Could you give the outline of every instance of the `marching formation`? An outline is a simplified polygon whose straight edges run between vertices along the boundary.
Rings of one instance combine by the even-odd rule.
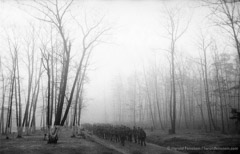
[[[82,126],[84,127],[82,128],[86,129],[94,134],[100,138],[108,140],[115,142],[120,142],[122,146],[124,146],[126,141],[137,143],[141,145],[142,146],[146,146],[146,141],[145,143],[146,138],[146,134],[143,128],[138,127],[137,129],[135,126],[131,129],[132,128],[122,125],[115,125],[115,126],[108,124],[97,124],[89,125],[91,124],[86,124]]]

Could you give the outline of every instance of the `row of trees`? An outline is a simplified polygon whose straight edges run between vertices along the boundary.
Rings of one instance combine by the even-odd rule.
[[[189,21],[183,26],[179,16],[180,12],[176,8],[170,9],[166,9],[167,23],[166,27],[167,37],[169,41],[170,47],[161,52],[168,52],[167,60],[169,63],[169,67],[164,66],[165,64],[158,61],[149,64],[148,69],[143,66],[141,70],[136,70],[126,81],[120,77],[116,80],[115,86],[116,86],[114,94],[115,100],[114,108],[115,112],[115,121],[120,122],[131,122],[142,125],[150,125],[154,128],[159,127],[162,129],[170,128],[168,133],[175,133],[175,128],[202,128],[207,131],[220,130],[224,133],[235,128],[235,122],[229,120],[231,109],[234,108],[239,110],[240,96],[240,75],[239,30],[240,26],[239,15],[239,3],[235,2],[230,2],[223,0],[217,0],[215,1],[204,1],[204,7],[209,7],[212,12],[210,16],[211,22],[226,32],[222,34],[229,37],[234,45],[227,48],[227,44],[222,47],[213,36],[209,36],[209,34],[201,32],[197,40],[195,45],[198,56],[193,58],[189,55],[184,55],[177,49],[178,41],[183,37],[189,26]],[[230,51],[236,51],[234,55]]]
[[[176,70],[176,128],[181,129],[203,129],[207,131],[218,130],[222,130],[223,132],[235,130],[235,123],[229,119],[231,110],[233,108],[239,109],[239,93],[238,86],[239,61],[236,55],[231,55],[227,53],[215,53],[210,57],[207,58],[208,64],[204,63],[205,60],[203,50],[199,61],[193,60],[188,57],[179,57],[175,60],[177,65]],[[155,64],[151,64],[147,69],[139,70],[135,72],[126,79],[119,80],[115,81],[114,87],[116,87],[114,91],[115,104],[114,105],[114,121],[120,123],[131,123],[135,125],[142,125],[151,126],[154,128],[166,129],[172,126],[171,120],[173,103],[172,101],[171,78],[169,71],[161,66],[157,67]],[[212,50],[207,50],[208,55]]]
[[[41,118],[40,125],[47,131],[49,143],[56,143],[58,138],[57,136],[59,129],[67,123],[71,123],[73,127],[73,136],[75,136],[77,126],[80,127],[81,112],[84,102],[84,86],[87,81],[86,75],[93,50],[96,47],[103,36],[109,29],[102,26],[103,18],[99,20],[91,25],[83,22],[77,17],[69,13],[73,0],[69,1],[47,1],[41,1],[27,2],[23,4],[18,4],[24,9],[28,9],[36,11],[30,15],[36,19],[28,27],[28,32],[26,36],[21,38],[14,33],[13,31],[20,31],[20,29],[11,30],[12,33],[7,32],[8,51],[9,54],[2,58],[0,63],[1,69],[1,79],[2,91],[0,131],[8,136],[12,127],[16,125],[18,132],[18,137],[22,137],[23,127],[27,135],[36,129],[36,115],[37,109],[41,114]],[[70,35],[73,32],[68,27],[67,22],[73,21],[78,30],[77,38],[77,40],[74,45]],[[14,118],[13,116],[14,107],[16,113]],[[86,15],[84,21],[87,22]],[[41,105],[39,100],[43,100]],[[72,109],[71,115],[68,114]],[[53,131],[50,130],[54,126]],[[22,110],[25,108],[24,113]],[[38,30],[36,27],[40,27]]]

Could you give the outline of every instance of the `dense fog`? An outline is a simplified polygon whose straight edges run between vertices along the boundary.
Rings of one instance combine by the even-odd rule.
[[[210,1],[176,0],[167,1],[161,0],[76,0],[72,2],[59,1],[60,14],[59,18],[54,19],[55,7],[55,1],[32,1],[28,0],[22,1],[7,1],[1,0],[0,5],[0,97],[1,112],[5,120],[1,125],[3,129],[9,113],[9,106],[13,106],[11,112],[12,127],[16,130],[16,121],[23,123],[16,114],[21,115],[26,122],[39,128],[46,126],[46,115],[51,111],[51,125],[57,122],[59,99],[64,103],[60,118],[61,124],[70,126],[74,123],[108,123],[132,125],[140,125],[155,128],[171,128],[174,122],[177,129],[187,128],[192,129],[211,129],[235,132],[235,120],[229,119],[232,109],[239,109],[240,98],[239,81],[239,62],[240,52],[239,35],[240,31],[239,16],[239,3],[214,4]],[[65,92],[61,94],[62,82],[67,59],[69,60],[69,66]],[[65,112],[70,101],[69,113]],[[73,91],[74,79],[76,78],[76,86]],[[62,120],[65,113],[66,113],[66,121]],[[230,13],[231,22],[227,13]],[[76,77],[77,71],[80,74]],[[26,116],[26,109],[29,110]]]

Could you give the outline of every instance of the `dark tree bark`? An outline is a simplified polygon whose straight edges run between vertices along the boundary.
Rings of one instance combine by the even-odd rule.
[[[6,89],[5,84],[5,79],[3,75],[3,71],[1,57],[0,58],[0,68],[1,72],[2,86],[2,99],[1,114],[0,129],[0,133],[4,134],[4,110],[5,108],[4,109],[5,99],[5,94],[6,90],[4,89]]]

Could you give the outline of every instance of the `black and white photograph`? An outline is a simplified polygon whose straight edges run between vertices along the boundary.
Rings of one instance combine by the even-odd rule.
[[[237,154],[240,150],[240,0],[0,0],[0,154]]]

